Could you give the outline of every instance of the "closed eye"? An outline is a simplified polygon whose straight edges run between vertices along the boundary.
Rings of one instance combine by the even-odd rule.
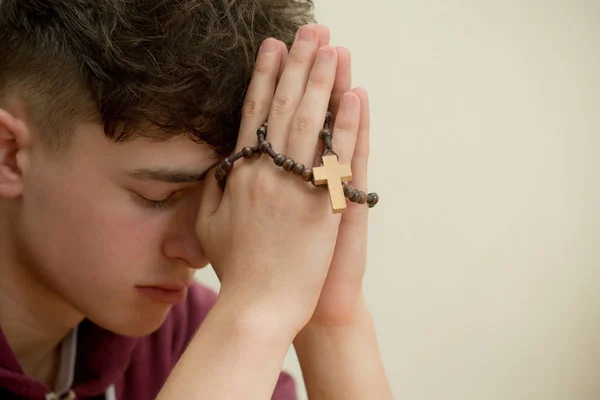
[[[182,197],[181,192],[173,192],[166,198],[161,200],[157,200],[149,199],[141,195],[137,194],[138,199],[140,200],[143,206],[149,209],[154,210],[167,210],[173,207],[180,198]]]

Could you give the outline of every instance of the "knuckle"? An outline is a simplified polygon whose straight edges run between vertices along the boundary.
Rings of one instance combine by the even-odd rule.
[[[293,131],[296,133],[303,134],[309,131],[313,125],[313,121],[311,117],[304,115],[305,116],[300,116],[295,119],[293,123]]]
[[[293,111],[295,106],[295,101],[292,97],[288,96],[277,95],[273,100],[271,110],[272,115],[280,115],[289,113]]]
[[[278,185],[275,177],[267,173],[262,173],[260,174],[262,178],[254,180],[248,189],[248,195],[250,202],[250,206],[255,210],[264,210],[261,212],[266,212],[271,216],[281,216],[289,212],[289,204],[287,204],[287,196],[278,195],[277,189]]]
[[[242,116],[247,118],[250,117],[250,118],[255,117],[261,114],[264,108],[264,102],[263,102],[256,100],[246,100],[243,105],[242,108]]]
[[[249,190],[249,196],[252,204],[256,205],[257,204],[264,203],[264,198],[269,198],[272,191],[271,183],[269,179],[257,179],[250,185]]]
[[[299,48],[298,45],[295,47],[293,47],[291,51],[290,51],[286,62],[290,62],[293,64],[307,64],[310,60],[309,56],[305,51],[301,51],[304,49]]]
[[[306,87],[310,90],[317,90],[321,91],[330,92],[333,85],[331,81],[328,77],[321,75],[312,74],[309,79]]]

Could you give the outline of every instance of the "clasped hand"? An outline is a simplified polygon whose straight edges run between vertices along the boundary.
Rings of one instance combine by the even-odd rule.
[[[327,191],[312,186],[275,166],[271,158],[263,157],[239,161],[229,175],[225,191],[221,190],[213,176],[208,177],[201,201],[197,230],[200,241],[221,283],[220,298],[250,315],[259,315],[294,335],[310,323],[326,326],[338,326],[351,323],[362,302],[362,283],[366,262],[368,206],[351,203],[343,215],[332,213]],[[256,145],[256,130],[268,119],[268,139],[274,150],[308,166],[315,166],[319,159],[319,134],[328,109],[333,113],[333,147],[343,163],[351,163],[353,175],[352,186],[367,191],[367,162],[369,151],[369,108],[367,94],[363,89],[351,89],[351,67],[350,54],[346,48],[329,46],[329,29],[319,25],[307,25],[300,29],[289,52],[283,42],[270,38],[264,41],[259,52],[252,79],[245,99],[237,149]]]

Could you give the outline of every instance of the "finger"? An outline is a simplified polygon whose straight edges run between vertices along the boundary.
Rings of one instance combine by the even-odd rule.
[[[365,273],[367,253],[364,249],[368,239],[368,225],[369,209],[367,204],[361,204],[353,203],[347,200],[348,209],[342,216],[336,246],[336,250],[331,264],[336,267],[331,269],[328,278],[346,280],[350,282],[356,282],[363,278]],[[362,89],[355,89],[351,92],[356,94],[360,100],[360,120],[354,153],[351,166],[353,177],[351,184],[360,190],[367,191],[367,161],[369,150],[370,112],[367,92]]]
[[[278,75],[277,73],[276,86],[280,85],[279,84],[279,82],[283,73],[286,61],[288,54],[288,50],[287,46],[283,41],[279,40],[278,39],[278,44],[280,48],[280,57],[281,55],[280,61]]]
[[[216,213],[221,203],[223,193],[215,177],[215,173],[217,166],[214,166],[208,173],[203,184],[203,188],[200,202],[199,217],[199,221],[211,216]]]
[[[310,72],[315,60],[318,43],[317,31],[314,26],[306,25],[299,30],[295,41],[287,57],[283,73],[274,95],[268,119],[269,123],[267,137],[275,151],[283,152],[286,147],[292,120],[302,99]]]
[[[311,26],[314,26],[317,32],[319,39],[319,47],[329,44],[330,40],[330,31],[326,26],[318,24],[311,24]],[[283,41],[279,40],[280,46],[282,47],[281,52],[281,60],[280,67],[276,83],[278,85],[285,67],[285,65],[288,53],[288,47]],[[346,90],[350,90],[350,86],[349,88]]]
[[[361,88],[355,88],[352,92],[357,95],[360,101],[360,123],[358,129],[358,133],[353,158],[353,167],[355,167],[356,172],[353,180],[360,190],[367,191],[367,172],[368,160],[370,152],[370,108],[368,95],[367,91]]]
[[[318,33],[319,37],[319,47],[325,46],[330,44],[330,33],[329,29],[325,26],[324,25],[316,24],[315,27]]]
[[[360,119],[351,166],[353,177],[351,184],[355,188],[368,194],[367,178],[369,153],[370,153],[370,110],[368,94],[363,88],[356,88],[351,92],[357,94],[360,104]],[[348,212],[344,214],[343,218],[354,223],[367,224],[368,206],[365,204],[350,203]]]
[[[319,143],[319,133],[323,127],[334,82],[337,62],[337,52],[330,46],[325,46],[320,49],[309,79],[303,99],[291,125],[286,153],[292,159],[307,166],[311,166]]]
[[[351,90],[352,86],[351,85],[351,53],[345,47],[337,46],[336,50],[338,54],[338,62],[336,74],[336,80],[335,80],[330,103],[330,109],[332,112],[332,125],[335,124],[336,115],[339,108],[341,98],[343,94]]]
[[[338,154],[340,163],[349,163],[353,162],[353,158],[357,142],[357,138],[360,122],[361,108],[360,99],[356,93],[349,91],[342,96],[340,102],[340,106],[337,112],[338,117],[333,128],[333,133],[332,146],[334,151]],[[353,177],[356,172],[352,169]],[[355,165],[351,164],[352,168]]]
[[[326,26],[318,24],[309,24],[316,28],[319,39],[319,47],[329,44],[330,40],[330,31]],[[277,82],[279,82],[280,78],[285,66],[285,62],[289,51],[287,45],[283,41],[279,40],[279,41],[282,46],[282,58],[280,66],[280,73],[279,71]],[[350,88],[347,89],[350,90]]]
[[[275,89],[277,76],[282,58],[280,53],[281,47],[276,39],[268,38],[262,44],[255,64],[252,78],[248,88],[242,109],[242,117],[236,151],[238,151],[245,146],[252,146],[256,145],[256,132],[267,118]]]

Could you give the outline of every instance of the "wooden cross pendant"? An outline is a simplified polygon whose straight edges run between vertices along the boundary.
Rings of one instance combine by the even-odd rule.
[[[343,213],[347,209],[345,196],[343,191],[342,182],[347,182],[352,180],[352,174],[350,164],[339,164],[338,161],[337,156],[333,155],[323,156],[323,166],[314,168],[313,167],[314,183],[319,186],[327,184],[328,186],[333,213]]]

